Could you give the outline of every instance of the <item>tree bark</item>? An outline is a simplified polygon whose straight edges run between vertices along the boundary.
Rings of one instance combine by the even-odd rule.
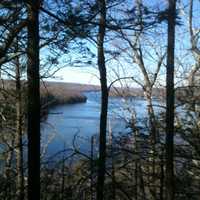
[[[93,193],[94,179],[94,136],[92,136],[91,139],[91,147],[90,158],[91,156],[90,165],[90,192],[91,198],[89,199],[94,200],[95,198]]]
[[[8,143],[10,143],[9,146],[11,146],[7,149],[8,151],[5,158],[5,176],[7,180],[5,191],[6,197],[7,200],[11,200],[12,198],[12,173],[11,175],[12,169],[13,153],[13,148],[9,148],[14,146],[14,139],[13,139]]]
[[[20,66],[19,57],[16,57],[15,61],[16,73],[16,115],[16,135],[15,142],[16,150],[15,148],[16,156],[16,160],[17,178],[17,192],[16,190],[17,198],[19,200],[23,200],[24,198],[24,180],[23,161],[23,150],[22,131],[22,105],[21,90],[20,71]],[[16,42],[16,51],[18,51],[18,39]]]
[[[163,159],[164,155],[164,150],[161,146],[162,150],[161,148],[160,163],[160,200],[164,200],[164,157]]]
[[[40,88],[39,65],[39,10],[38,12],[40,0],[28,0],[27,6],[28,14],[28,51],[27,49],[28,57],[27,75],[28,83],[28,114],[27,112],[28,118],[28,156],[28,200],[40,200]]]
[[[144,87],[145,93],[144,91],[145,95],[143,96],[145,96],[147,103],[147,111],[149,119],[149,126],[151,141],[152,145],[154,145],[155,147],[155,145],[159,140],[159,136],[157,132],[156,125],[156,121],[155,114],[152,101],[152,89],[154,89],[150,86],[151,84],[146,83]]]
[[[173,200],[174,198],[174,191],[175,193],[174,185],[175,187],[174,180],[174,166],[173,162],[174,150],[174,62],[175,34],[176,12],[176,0],[169,0],[169,4],[168,23],[168,35],[167,56],[167,64],[166,85],[166,200]]]
[[[188,78],[188,84],[190,87],[190,94],[192,98],[194,96],[196,83],[195,78],[200,68],[200,49],[198,46],[198,44],[199,40],[197,39],[198,33],[195,33],[193,29],[193,8],[194,4],[193,0],[190,0],[189,3],[189,31],[190,35],[191,51],[193,55],[195,62],[194,66],[192,68],[189,73]],[[191,100],[191,108],[195,113],[196,105],[196,100],[197,99],[193,98]]]
[[[113,200],[117,199],[116,198],[116,185],[115,187],[116,180],[115,175],[116,177],[115,172],[115,165],[114,158],[113,143],[113,136],[111,124],[111,122],[109,119],[108,124],[108,130],[109,140],[108,138],[109,142],[108,141],[110,150],[111,166],[111,174],[112,186],[110,199]]]
[[[105,173],[106,167],[106,136],[107,120],[108,100],[108,94],[107,81],[106,70],[104,52],[104,39],[105,35],[106,19],[106,5],[105,0],[98,0],[98,4],[100,13],[99,24],[99,28],[97,44],[98,52],[98,66],[100,75],[101,91],[101,107],[100,124],[99,155],[98,169],[97,186],[97,200],[103,200],[104,198],[104,194],[103,196],[104,190]]]

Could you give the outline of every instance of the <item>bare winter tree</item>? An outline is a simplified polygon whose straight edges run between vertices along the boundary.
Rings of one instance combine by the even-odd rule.
[[[200,68],[200,49],[198,45],[200,32],[199,30],[195,30],[193,27],[193,11],[194,1],[192,0],[190,0],[189,9],[189,30],[190,36],[191,50],[193,54],[195,60],[195,64],[191,71],[189,75],[189,86],[194,86],[195,82],[195,76],[197,72]]]
[[[28,122],[27,126],[28,132],[28,199],[31,200],[40,199],[40,86],[39,63],[39,14],[40,0],[27,0],[28,20],[28,47],[27,51],[28,57],[27,76],[28,82],[28,119],[27,117]]]
[[[15,138],[16,154],[16,162],[17,176],[17,180],[16,184],[17,188],[17,197],[19,200],[23,200],[25,196],[24,192],[24,182],[23,155],[23,116],[22,109],[23,111],[22,104],[22,96],[21,73],[21,69],[20,56],[16,57],[14,61],[15,67],[15,75],[16,99],[16,134]],[[16,37],[15,46],[16,53],[17,52],[19,51],[18,37]]]
[[[159,138],[156,128],[156,120],[155,115],[152,98],[153,94],[153,90],[158,80],[159,76],[166,54],[163,46],[156,43],[154,35],[153,37],[146,36],[148,32],[150,24],[154,22],[148,22],[146,18],[144,10],[145,6],[141,0],[136,0],[135,3],[136,20],[134,21],[135,25],[135,30],[129,30],[123,29],[119,30],[119,36],[121,39],[115,46],[118,48],[122,55],[123,56],[128,58],[124,61],[128,63],[127,64],[135,66],[138,70],[138,72],[142,76],[136,76],[135,77],[133,73],[130,78],[131,79],[142,88],[144,92],[144,96],[147,102],[147,108],[149,120],[149,128],[152,142],[156,143]],[[156,27],[156,22],[155,27],[151,26],[151,29],[156,32],[152,34],[157,34]],[[153,59],[153,65],[150,64],[152,61],[149,62],[149,60]],[[124,45],[120,43],[126,44]]]
[[[20,9],[16,9],[17,3],[12,1],[8,1],[2,0],[0,3],[0,9],[1,13],[0,18],[1,31],[0,32],[2,40],[1,39],[0,46],[0,65],[4,64],[4,63],[9,61],[19,54],[10,53],[9,50],[9,49],[13,43],[14,40],[19,32],[27,26],[27,20],[24,19],[17,22],[16,24],[16,22],[18,19],[18,15],[20,11]]]
[[[99,30],[97,38],[98,64],[99,72],[100,76],[101,90],[101,108],[100,121],[99,152],[98,170],[97,185],[97,191],[96,196],[97,194],[97,200],[103,200],[104,198],[104,186],[106,167],[106,134],[107,122],[108,102],[108,96],[107,79],[104,50],[104,42],[106,27],[106,4],[105,0],[98,0],[97,3],[98,3],[99,11]]]
[[[169,3],[168,14],[168,34],[167,55],[167,64],[166,85],[166,200],[173,200],[174,198],[175,191],[174,176],[174,158],[173,160],[174,154],[174,57],[175,51],[174,53],[175,45],[175,35],[176,13],[176,0],[169,0],[168,3]]]

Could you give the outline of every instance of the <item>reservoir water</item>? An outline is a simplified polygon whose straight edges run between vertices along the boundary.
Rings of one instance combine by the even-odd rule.
[[[100,92],[88,92],[84,94],[87,96],[87,102],[74,104],[60,105],[52,108],[49,113],[46,120],[42,124],[42,150],[44,154],[51,155],[57,152],[62,151],[63,148],[68,148],[72,147],[73,140],[75,142],[76,146],[83,151],[87,151],[90,144],[90,140],[91,136],[99,133],[99,127],[100,105]],[[120,97],[109,97],[108,129],[111,130],[115,134],[125,133],[125,132],[130,130],[127,127],[127,123],[134,111],[137,115],[137,119],[143,119],[147,116],[146,109],[146,101],[141,98],[129,98],[126,100]]]

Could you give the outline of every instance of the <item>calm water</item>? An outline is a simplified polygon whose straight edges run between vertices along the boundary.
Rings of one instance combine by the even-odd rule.
[[[42,146],[43,153],[45,149],[46,154],[52,154],[62,150],[65,147],[72,147],[73,140],[75,135],[76,135],[75,145],[85,152],[89,147],[89,142],[92,135],[98,134],[99,130],[100,103],[100,92],[89,92],[84,94],[88,97],[87,103],[80,103],[76,104],[66,105],[57,106],[50,110],[50,114],[48,116],[46,120],[42,125],[42,144],[46,144]],[[119,97],[111,97],[109,101],[108,128],[111,131],[116,134],[120,134],[120,132],[124,132],[128,131],[127,126],[127,122],[130,116],[130,109],[132,113],[134,109],[139,119],[144,119],[146,115],[146,104],[145,100],[141,99],[132,99],[124,100]]]

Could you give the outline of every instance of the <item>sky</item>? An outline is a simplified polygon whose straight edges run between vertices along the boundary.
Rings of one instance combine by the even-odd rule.
[[[70,64],[67,64],[67,59],[65,59],[63,63],[61,60],[61,65],[65,66],[65,67],[59,70],[55,75],[56,79],[47,79],[53,81],[67,82],[78,83],[87,84],[100,85],[99,78],[98,79],[99,73],[98,73],[96,62],[97,64],[97,60],[95,57],[93,61],[94,62],[93,66],[87,65],[87,67],[71,67]],[[189,38],[185,33],[186,30],[183,29],[187,28],[188,29],[187,23],[185,21],[181,21],[184,22],[184,26],[181,26],[177,28],[177,32],[179,28],[179,33],[177,33],[177,38],[176,46],[185,50],[186,50],[186,54],[188,49],[190,49],[190,45],[188,41]],[[131,76],[135,75],[139,79],[141,74],[142,73],[130,71],[134,68],[132,63],[127,64],[124,58],[123,64],[122,62],[123,67],[127,69],[126,73],[122,73],[121,72],[120,77],[127,76]],[[194,5],[194,14],[196,18],[194,19],[199,19],[200,15],[200,13],[199,0],[194,0],[195,4]],[[144,2],[153,4],[156,2],[158,3],[159,1],[159,7],[167,6],[165,5],[167,0],[151,0],[153,1],[148,0],[144,0]],[[184,68],[187,63],[188,68],[191,68],[191,62],[189,62],[188,56],[183,55],[179,56],[179,57],[184,64]],[[117,64],[115,63],[110,63],[106,66],[108,67],[108,72],[109,76],[112,69],[113,68],[117,69],[118,71]],[[198,30],[200,24],[199,20],[194,20],[194,24],[193,22],[194,27]],[[96,54],[96,48],[90,46],[94,54]],[[190,0],[183,0],[184,4],[184,5],[188,5],[189,1]],[[163,72],[163,75],[162,82],[165,82],[165,72]],[[116,76],[112,76],[114,74],[111,74],[111,78],[109,80],[113,81]],[[161,43],[165,44],[167,39],[166,36],[162,42],[161,40]],[[109,50],[113,50],[113,46],[111,48],[110,45],[107,49]],[[145,60],[146,64],[150,66],[150,62]],[[49,53],[47,50],[46,55],[47,57]],[[44,53],[44,57],[45,57],[45,53],[41,52],[42,55]],[[73,51],[72,55],[76,54]],[[158,37],[154,39],[158,40]],[[121,46],[121,43],[117,45]],[[117,44],[113,44],[111,45],[116,45]],[[186,15],[188,14],[186,11]],[[185,51],[183,52],[185,55]],[[132,0],[129,1],[132,2]],[[81,59],[81,57],[78,58]],[[62,53],[61,56],[62,58]]]
[[[99,79],[97,77],[97,72],[96,70],[96,75],[92,74],[95,73],[92,69],[93,73],[91,73],[91,70],[86,70],[81,69],[72,67],[67,67],[60,70],[55,74],[56,78],[57,79],[50,79],[48,80],[55,81],[64,82],[77,83],[86,84],[99,85]]]
[[[57,79],[51,79],[49,80],[55,81],[66,82],[77,83],[88,84],[99,85],[98,70],[94,69],[94,67],[87,67],[85,68],[71,67],[68,66],[61,69],[55,74],[56,78]],[[177,41],[178,43],[175,45],[179,46],[181,45],[176,45],[179,44],[180,44],[184,46],[184,47],[189,45],[187,43],[184,37],[184,40],[183,37],[185,36],[185,33],[181,33],[183,30],[182,31],[180,30],[184,28],[183,27],[179,27],[178,29],[177,27],[177,32],[180,32],[178,33],[177,34]],[[184,0],[185,4],[189,3],[187,1],[187,0]],[[162,1],[159,2],[166,3],[166,1],[164,0]],[[194,7],[194,10],[198,9],[195,5]],[[165,82],[165,78],[163,76],[163,82]],[[182,40],[181,42],[179,41]],[[147,2],[149,2],[148,0]],[[182,36],[183,34],[184,36]],[[186,59],[188,59],[187,57]],[[184,44],[185,43],[187,44]],[[95,50],[96,52],[96,49]],[[96,60],[95,61],[96,63]],[[129,66],[128,67],[129,69]]]

